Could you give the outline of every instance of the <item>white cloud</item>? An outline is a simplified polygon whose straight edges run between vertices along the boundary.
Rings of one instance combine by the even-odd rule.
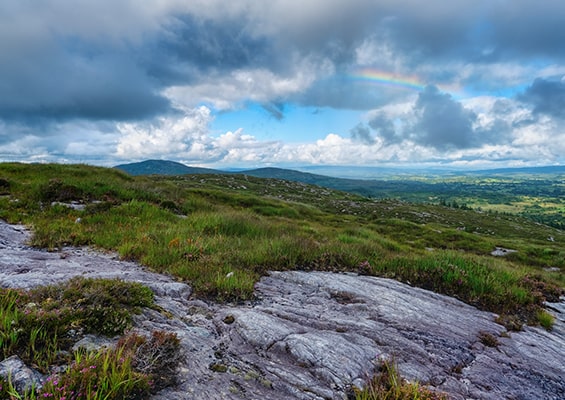
[[[207,137],[209,124],[213,120],[210,110],[204,106],[194,109],[185,109],[183,117],[161,117],[151,123],[119,123],[117,128],[121,135],[116,148],[116,156],[124,158],[141,158],[159,155],[164,157],[189,153],[192,146],[205,142]]]

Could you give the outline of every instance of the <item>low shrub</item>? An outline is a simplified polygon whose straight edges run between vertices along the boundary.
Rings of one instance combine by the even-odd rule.
[[[113,349],[103,349],[95,352],[83,353],[77,352],[73,363],[62,373],[50,376],[38,394],[38,398],[48,398],[58,400],[102,400],[145,399],[149,397],[150,391],[150,378],[146,375],[135,370],[132,365],[133,356],[132,352],[127,352],[123,346],[118,346]]]
[[[37,192],[37,196],[41,201],[48,202],[60,201],[61,202],[82,200],[84,196],[84,193],[82,189],[74,185],[68,184],[57,178],[53,178],[46,183],[39,186]]]
[[[11,184],[9,180],[2,178],[0,178],[0,195],[4,195],[10,193],[10,190]]]
[[[149,339],[137,334],[130,334],[120,339],[114,348],[85,353],[75,352],[73,361],[64,372],[50,376],[42,388],[37,394],[37,398],[50,398],[58,400],[117,400],[130,399],[141,400],[149,398],[150,394],[174,383],[178,366],[181,359],[180,342],[176,334],[162,331],[154,331]]]
[[[121,339],[117,346],[124,348],[132,354],[132,365],[134,370],[150,377],[152,391],[156,391],[176,383],[177,369],[179,364],[183,357],[180,351],[180,341],[175,333],[162,331],[154,331],[149,339],[145,337],[137,334],[131,334]]]
[[[153,294],[150,289],[140,284],[115,280],[75,278],[65,283],[37,288],[30,291],[7,289],[0,289],[0,353],[4,358],[16,354],[25,361],[35,365],[42,371],[47,371],[49,364],[65,362],[59,359],[62,350],[68,350],[72,345],[72,338],[78,334],[93,333],[111,336],[122,334],[131,324],[132,313],[138,313],[142,307],[149,307],[153,305]]]
[[[70,348],[76,339],[86,333],[94,333],[113,336],[122,334],[131,324],[131,314],[139,312],[141,307],[151,307],[153,303],[153,292],[140,284],[115,280],[74,278],[63,284],[35,288],[29,291],[9,289],[0,289],[0,353],[4,358],[15,355],[44,373],[48,373],[57,365],[65,370],[51,376],[40,390],[31,389],[28,393],[18,393],[11,383],[9,377],[0,378],[0,399],[36,400],[42,397],[63,400],[100,400],[145,399],[153,392],[174,383],[177,368],[181,358],[180,341],[174,333],[156,331],[148,338],[135,334],[128,335],[119,340],[114,348],[88,352],[79,351],[69,355]]]
[[[497,337],[490,333],[488,332],[483,331],[479,332],[478,337],[479,341],[484,345],[488,347],[498,347],[500,343],[499,342],[497,338]]]
[[[75,320],[80,322],[81,327],[85,333],[96,333],[111,336],[123,333],[131,324],[131,313],[140,313],[140,307],[149,307],[153,305],[153,292],[148,288],[138,283],[118,280],[73,278],[67,282],[53,286],[39,287],[30,291],[30,300],[39,304],[44,311],[57,310],[66,310],[71,309]]]

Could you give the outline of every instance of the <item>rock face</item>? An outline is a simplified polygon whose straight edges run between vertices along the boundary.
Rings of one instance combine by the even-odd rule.
[[[502,326],[494,323],[495,315],[481,311],[451,298],[408,286],[392,280],[363,276],[314,272],[273,272],[256,285],[257,302],[240,305],[217,305],[190,298],[190,287],[165,276],[151,273],[134,263],[120,261],[114,256],[83,249],[64,249],[62,253],[49,253],[25,247],[29,233],[22,227],[0,223],[0,285],[4,287],[29,287],[61,281],[77,275],[93,277],[115,277],[144,283],[154,290],[157,302],[169,316],[149,309],[135,319],[136,329],[143,331],[162,329],[176,332],[181,340],[185,360],[179,371],[178,385],[164,390],[153,397],[158,400],[191,399],[346,399],[350,385],[361,385],[372,373],[379,357],[394,357],[403,376],[448,392],[453,399],[533,399],[560,400],[565,398],[565,303],[551,304],[550,311],[558,318],[553,331],[527,327],[523,332],[506,333]]]

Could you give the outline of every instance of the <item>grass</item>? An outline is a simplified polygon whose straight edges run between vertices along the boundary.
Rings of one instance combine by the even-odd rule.
[[[33,245],[54,251],[68,245],[89,245],[118,252],[123,259],[136,260],[155,271],[172,274],[192,285],[197,296],[226,301],[253,299],[253,284],[268,270],[302,269],[307,270],[354,271],[396,278],[418,286],[454,296],[487,310],[517,314],[523,322],[534,322],[547,294],[564,288],[565,252],[562,245],[565,233],[515,216],[494,215],[428,204],[414,204],[393,200],[376,201],[355,195],[298,183],[236,175],[203,175],[171,177],[132,177],[115,170],[78,165],[26,165],[11,163],[0,165],[0,175],[6,195],[0,198],[0,218],[31,225],[34,230]],[[497,246],[518,250],[503,259],[491,257],[490,252]],[[74,210],[58,203],[72,201],[84,204],[84,211]],[[527,275],[540,284],[532,285],[524,280]]]
[[[481,309],[503,314],[524,312],[532,308],[537,309],[551,290],[560,290],[552,285],[543,288],[546,292],[540,296],[540,292],[534,292],[522,271],[512,268],[502,260],[494,258],[484,258],[452,251],[448,251],[416,257],[394,258],[380,262],[372,267],[372,274],[390,277],[409,283],[413,285],[458,298]]]
[[[4,359],[15,354],[29,365],[46,374],[50,374],[54,366],[64,367],[62,372],[51,374],[42,388],[28,388],[27,392],[18,391],[7,378],[0,379],[0,398],[15,399],[27,399],[52,398],[61,400],[147,398],[151,392],[170,384],[179,360],[179,341],[174,334],[158,331],[148,338],[133,334],[125,335],[115,347],[91,352],[70,351],[74,342],[88,332],[110,336],[121,335],[131,326],[131,315],[140,311],[142,307],[153,307],[153,292],[140,284],[113,280],[75,278],[60,285],[40,287],[29,291],[0,289],[0,348]]]
[[[442,393],[433,391],[415,382],[409,382],[404,380],[399,374],[396,363],[392,360],[383,360],[378,367],[378,371],[367,383],[363,389],[354,389],[354,395],[356,400],[448,400],[447,395]]]
[[[537,319],[537,320],[542,327],[549,331],[551,331],[553,328],[555,317],[551,314],[545,310],[538,310]]]
[[[123,337],[115,347],[88,352],[75,352],[67,367],[62,371],[49,376],[41,388],[30,388],[18,391],[9,379],[0,378],[0,394],[3,399],[33,400],[47,398],[62,400],[97,400],[148,399],[152,393],[174,382],[176,366],[179,360],[178,351],[179,342],[175,335],[164,332],[155,332],[150,339],[134,334]]]
[[[136,283],[128,283],[117,280],[89,279],[76,278],[59,285],[39,287],[30,291],[23,291],[11,289],[0,289],[0,347],[4,358],[15,355],[44,372],[48,372],[48,367],[57,361],[57,354],[62,351],[68,351],[72,343],[71,337],[80,334],[94,333],[110,336],[122,334],[131,324],[131,314],[140,311],[140,307],[148,307],[153,305],[153,294],[150,289]]]

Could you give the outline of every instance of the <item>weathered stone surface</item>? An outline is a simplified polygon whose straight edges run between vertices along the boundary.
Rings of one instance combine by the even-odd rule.
[[[522,332],[508,333],[494,321],[495,315],[481,311],[451,298],[408,286],[395,281],[351,274],[337,274],[318,272],[273,272],[256,285],[257,301],[243,305],[221,306],[190,298],[190,288],[168,277],[148,272],[135,263],[120,261],[114,256],[85,249],[66,249],[61,253],[49,253],[25,247],[29,233],[23,228],[0,223],[0,285],[4,287],[29,287],[66,280],[73,276],[114,277],[141,282],[151,287],[156,292],[156,300],[165,312],[147,310],[135,318],[136,329],[147,332],[157,329],[173,330],[180,337],[185,360],[179,372],[178,386],[164,390],[153,398],[161,400],[202,399],[345,399],[349,385],[361,385],[370,375],[379,357],[395,357],[402,375],[449,392],[453,399],[510,399],[555,400],[565,398],[565,302],[548,304],[550,311],[557,317],[553,332],[528,327]],[[485,346],[480,339],[489,334],[500,343],[497,347]]]
[[[0,362],[0,375],[10,382],[16,390],[22,393],[31,389],[41,387],[42,375],[39,373],[26,366],[20,358],[16,356],[12,356],[5,359]]]
[[[103,348],[111,348],[115,343],[114,341],[108,338],[98,336],[89,334],[84,336],[83,338],[79,340],[73,345],[72,350],[75,351],[81,350],[86,351],[97,351]]]
[[[552,333],[539,328],[527,328],[522,332],[508,334],[503,327],[493,322],[496,315],[480,311],[454,299],[412,287],[390,280],[344,274],[285,272],[272,274],[256,285],[261,301],[252,307],[228,310],[236,319],[228,328],[234,342],[244,342],[254,349],[256,358],[248,356],[256,365],[265,365],[268,371],[285,370],[297,382],[309,382],[309,390],[323,398],[339,398],[342,388],[356,378],[362,378],[371,371],[372,361],[379,356],[395,356],[403,376],[431,384],[450,393],[457,399],[498,399],[502,398],[551,399],[565,398],[564,374],[565,346],[562,321],[558,321]],[[482,345],[480,337],[489,333],[501,343],[497,348]]]

